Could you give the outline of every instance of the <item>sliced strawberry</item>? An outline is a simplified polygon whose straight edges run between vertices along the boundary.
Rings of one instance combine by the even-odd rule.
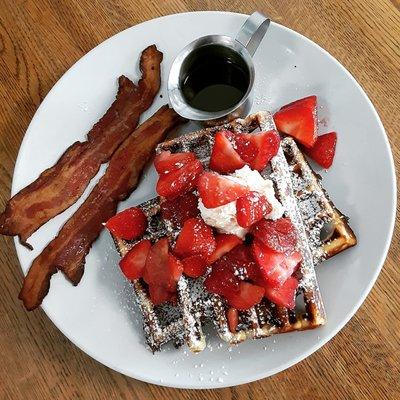
[[[169,282],[164,286],[166,286],[168,290],[175,290],[176,288],[176,284],[179,280],[182,274],[183,270],[184,267],[182,262],[172,254],[170,252],[168,255],[168,262]]]
[[[172,154],[170,151],[162,151],[161,153],[157,154],[155,158],[154,163],[156,169],[159,174],[166,174],[181,168],[190,162],[195,160],[196,158],[195,154],[191,152],[175,153]]]
[[[266,282],[270,273],[275,267],[283,262],[285,258],[285,254],[275,251],[264,245],[259,239],[255,238],[251,246],[254,258],[260,269],[261,275]]]
[[[241,239],[235,235],[231,234],[217,234],[215,237],[216,243],[216,247],[213,253],[209,256],[208,261],[209,265],[213,263],[224,255],[229,252],[235,247],[242,243]]]
[[[170,304],[177,305],[178,300],[177,296],[177,292],[176,291],[172,293],[171,293],[169,301]]]
[[[193,193],[187,193],[183,195],[178,197],[173,200],[163,200],[160,205],[162,217],[166,220],[170,221],[174,227],[182,227],[185,221],[190,218],[194,218],[199,215],[198,202],[198,197]]]
[[[237,332],[236,331],[239,319],[238,318],[238,310],[234,308],[230,307],[227,312],[226,314],[229,330],[233,333]]]
[[[182,260],[183,268],[183,272],[188,276],[193,278],[197,278],[205,274],[205,273],[207,269],[207,263],[203,256],[199,255],[194,255],[185,258]]]
[[[239,198],[236,203],[237,221],[240,226],[244,228],[247,228],[259,221],[268,214],[272,211],[272,206],[268,201],[266,197],[255,191],[252,191],[247,194]]]
[[[319,136],[316,141],[312,148],[304,148],[304,152],[312,159],[324,168],[328,168],[332,165],[335,152],[336,145],[337,139],[337,135],[334,131],[326,134]]]
[[[227,297],[228,303],[233,307],[237,309],[242,311],[247,310],[257,304],[261,301],[264,294],[264,288],[244,281],[241,281],[239,285],[239,292],[230,294]]]
[[[186,220],[180,233],[177,239],[174,251],[179,257],[185,258],[194,255],[201,255],[206,258],[215,250],[216,244],[212,229],[200,218],[193,218]]]
[[[266,283],[260,267],[257,263],[253,261],[253,262],[247,265],[246,266],[246,279],[251,281],[251,282],[256,284],[260,286],[264,286]]]
[[[203,203],[206,208],[213,208],[227,204],[235,200],[249,192],[248,187],[240,184],[226,177],[217,174],[213,172],[205,172],[199,177],[197,185],[200,197]]]
[[[282,286],[278,287],[272,287],[264,286],[265,292],[264,296],[269,300],[274,303],[278,306],[285,307],[291,309],[295,308],[295,298],[296,292],[298,285],[298,280],[294,277],[289,277]]]
[[[252,244],[252,250],[260,271],[262,279],[260,280],[258,275],[254,280],[259,284],[263,286],[263,283],[274,287],[282,285],[293,273],[295,271],[302,259],[301,253],[297,251],[294,252],[290,255],[286,255],[282,253],[278,253],[265,246],[256,238]]]
[[[199,177],[203,171],[203,167],[200,161],[196,159],[182,166],[182,167],[167,174],[161,175],[157,183],[156,190],[159,195],[171,200],[192,190],[195,188]]]
[[[119,265],[124,275],[130,280],[138,279],[142,277],[144,268],[146,263],[147,256],[151,247],[151,242],[148,240],[143,240],[138,243],[120,260]]]
[[[268,163],[277,153],[279,149],[280,141],[279,134],[274,130],[264,132],[260,132],[253,134],[238,134],[235,138],[235,142],[237,147],[237,151],[242,159],[254,170],[262,171],[266,167]]]
[[[146,216],[142,210],[138,207],[132,207],[120,212],[108,220],[105,225],[107,228],[115,237],[127,240],[132,240],[137,238],[141,236],[146,231],[148,222]]]
[[[313,95],[300,99],[296,100],[281,107],[281,110],[295,106],[299,106],[300,105],[306,107],[307,107],[312,110],[316,107],[317,101],[317,96]]]
[[[282,285],[296,270],[299,267],[302,260],[302,256],[299,251],[295,251],[290,255],[285,257],[284,261],[277,267],[271,273],[268,280],[271,286]]]
[[[228,253],[224,256],[222,260],[230,266],[234,271],[238,275],[243,275],[244,269],[248,269],[252,267],[252,264],[256,264],[252,255],[250,247],[243,244],[240,245],[235,247]]]
[[[289,218],[282,218],[275,221],[263,219],[253,226],[251,230],[255,237],[261,241],[264,245],[277,252],[290,254],[295,250],[297,241],[295,230]]]
[[[212,270],[205,280],[204,283],[205,288],[210,292],[216,294],[221,295],[226,297],[239,291],[239,285],[240,281],[238,277],[234,274],[234,270],[232,266],[223,259],[219,259],[212,265]]]
[[[245,280],[249,279],[258,285],[260,283],[264,284],[264,281],[261,275],[259,266],[256,263],[252,254],[251,248],[244,244],[242,244],[237,246],[223,257],[221,261],[226,264],[233,269],[235,275],[241,280]]]
[[[173,294],[166,289],[162,286],[155,285],[150,283],[149,288],[149,292],[150,298],[153,304],[157,306],[168,301],[172,298]]]
[[[225,131],[220,131],[215,134],[215,140],[212,151],[209,166],[209,168],[217,172],[222,173],[229,173],[233,172],[238,169],[242,168],[245,164],[244,162],[234,148],[233,145],[225,133]]]
[[[166,238],[162,238],[152,245],[148,254],[145,266],[143,273],[143,278],[147,284],[151,284],[159,286],[165,286],[169,284],[171,276],[168,267],[168,241]]]
[[[317,100],[316,96],[310,96],[291,103],[282,107],[279,111],[274,114],[274,120],[278,130],[295,138],[299,142],[308,147],[312,147],[317,139]]]

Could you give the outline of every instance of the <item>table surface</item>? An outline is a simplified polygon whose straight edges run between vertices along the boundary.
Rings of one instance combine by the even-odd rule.
[[[400,13],[398,0],[357,0],[353,1],[319,0],[266,1],[126,0],[71,0],[63,1],[41,0],[0,0],[0,210],[9,198],[14,165],[22,138],[29,123],[41,101],[64,72],[89,50],[110,36],[132,25],[166,14],[211,9],[250,13],[255,10],[262,11],[276,21],[305,35],[326,49],[350,71],[364,88],[377,109],[387,131],[397,166],[400,158],[400,135],[399,112],[400,96],[399,65]],[[163,398],[186,399],[262,399],[266,398],[283,399],[313,398],[318,399],[394,399],[400,397],[400,342],[399,297],[400,232],[397,226],[387,260],[374,288],[358,312],[341,332],[320,350],[302,362],[276,376],[254,383],[226,389],[196,392],[158,387],[128,378],[107,368],[93,360],[68,341],[55,327],[41,310],[27,314],[17,299],[22,277],[12,238],[0,237],[0,355],[0,399],[100,399],[158,399]]]

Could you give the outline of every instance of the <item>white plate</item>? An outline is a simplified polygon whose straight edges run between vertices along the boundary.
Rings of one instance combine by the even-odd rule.
[[[300,361],[315,351],[335,335],[357,310],[373,286],[385,259],[394,226],[395,202],[395,185],[393,161],[384,129],[369,99],[351,75],[329,54],[311,41],[291,30],[273,23],[255,56],[256,74],[256,96],[254,110],[273,109],[300,97],[316,94],[322,107],[319,114],[326,124],[320,127],[322,133],[334,130],[338,132],[337,154],[333,167],[325,174],[323,182],[339,209],[351,218],[350,223],[358,237],[359,244],[319,267],[318,276],[328,318],[328,325],[313,331],[280,335],[263,340],[247,342],[230,350],[213,335],[209,342],[213,346],[197,355],[170,347],[154,356],[144,347],[139,313],[135,309],[132,291],[122,276],[117,265],[118,257],[108,233],[104,231],[86,259],[85,274],[79,287],[72,287],[60,273],[52,278],[50,292],[43,304],[43,309],[59,329],[74,343],[92,357],[111,368],[134,378],[153,383],[182,388],[213,388],[242,384],[272,375]],[[132,27],[112,37],[91,51],[74,65],[51,90],[39,108],[27,131],[17,159],[12,188],[13,194],[36,178],[41,171],[54,163],[72,142],[84,139],[87,132],[109,106],[116,92],[116,78],[122,74],[137,79],[136,62],[143,48],[155,42],[164,53],[162,99],[157,97],[155,103],[142,119],[149,117],[166,99],[165,83],[171,62],[182,47],[199,36],[215,33],[235,35],[245,19],[244,15],[214,12],[198,12],[167,16]],[[31,262],[82,201],[45,225],[30,240],[36,249],[31,252],[16,243],[17,252],[23,271],[27,272]],[[142,202],[154,194],[155,172],[151,167],[146,173],[139,188],[120,208]]]

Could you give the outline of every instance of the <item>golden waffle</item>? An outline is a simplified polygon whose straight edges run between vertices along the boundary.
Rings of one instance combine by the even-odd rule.
[[[293,186],[296,199],[297,199],[309,239],[309,243],[313,252],[315,264],[329,258],[350,247],[356,245],[357,241],[354,233],[348,224],[348,218],[343,215],[333,204],[325,190],[321,184],[321,177],[314,172],[292,138],[286,137],[281,144],[287,161],[290,167]]]
[[[178,283],[178,303],[175,307],[169,304],[153,307],[145,288],[139,280],[132,283],[134,287],[143,316],[146,341],[153,351],[158,350],[163,343],[173,339],[177,345],[186,342],[191,351],[202,351],[205,346],[205,340],[202,330],[202,322],[211,317],[221,338],[230,343],[237,343],[249,338],[258,338],[289,331],[315,328],[325,322],[325,315],[314,271],[314,262],[337,253],[354,244],[349,238],[355,238],[347,223],[329,200],[315,175],[292,140],[286,137],[282,142],[279,152],[262,174],[265,178],[270,177],[275,182],[278,198],[283,204],[296,228],[299,246],[303,256],[296,309],[290,310],[277,306],[266,300],[250,310],[239,313],[239,324],[236,332],[230,332],[226,318],[226,303],[220,296],[209,294],[202,286],[204,278],[193,279],[183,276]],[[227,129],[237,132],[254,132],[258,129],[265,130],[275,129],[272,117],[268,112],[260,112],[243,119],[238,119],[226,125],[201,130],[163,143],[158,146],[157,151],[168,150],[174,152],[192,151],[202,162],[207,167],[212,148],[214,135],[218,130]],[[166,235],[172,244],[179,232],[172,226],[171,222],[162,218],[159,205],[163,198],[156,198],[140,205],[149,219],[149,228],[143,238],[155,240]],[[306,207],[302,207],[302,202],[310,200],[311,195],[305,192],[305,188],[311,189],[311,183],[323,200],[318,215],[314,214],[314,220],[308,218],[303,225]],[[334,225],[335,232],[326,243],[320,239],[321,233],[326,227],[327,221]],[[136,243],[115,239],[118,250],[123,255]],[[323,222],[317,223],[320,217]]]

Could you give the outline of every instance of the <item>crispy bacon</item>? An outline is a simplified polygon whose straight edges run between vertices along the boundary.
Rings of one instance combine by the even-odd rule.
[[[76,142],[69,147],[55,165],[41,173],[39,177],[9,200],[4,211],[0,216],[0,234],[13,236],[18,235],[21,243],[27,247],[33,249],[26,241],[37,229],[52,218],[68,208],[81,196],[90,181],[97,173],[101,164],[107,162],[118,147],[136,127],[141,113],[148,109],[152,103],[160,87],[160,64],[163,58],[162,53],[157,50],[156,45],[145,48],[140,59],[140,69],[142,76],[137,86],[124,76],[119,77],[119,89],[115,100],[103,117],[96,123],[88,134],[86,142]]]
[[[51,276],[58,270],[62,270],[74,285],[78,284],[83,274],[85,258],[92,244],[103,228],[103,223],[115,214],[118,202],[126,199],[136,187],[144,167],[151,156],[157,144],[164,139],[168,131],[183,120],[171,109],[167,106],[163,106],[159,111],[143,124],[131,135],[127,138],[111,158],[109,165],[104,175],[81,206],[62,228],[56,238],[50,242],[40,255],[35,259],[24,281],[19,297],[24,303],[26,309],[32,310],[39,306],[49,289]]]

